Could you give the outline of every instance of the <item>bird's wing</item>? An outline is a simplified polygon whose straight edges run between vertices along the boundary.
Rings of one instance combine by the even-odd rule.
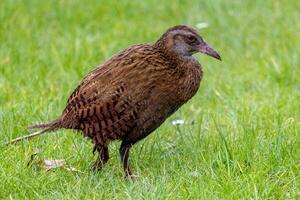
[[[102,65],[100,65],[89,73],[85,77],[80,83],[74,91],[72,92],[67,101],[65,110],[67,109],[70,103],[76,99],[80,92],[82,92],[82,89],[85,88],[90,81],[92,79],[96,76],[104,72],[103,68],[101,71]]]
[[[119,138],[130,131],[134,127],[134,123],[137,117],[137,111],[130,96],[129,96],[123,83],[119,82],[118,84],[114,84],[99,90],[96,89],[95,86],[80,88],[77,93],[68,104],[63,116],[63,120],[69,125],[66,126],[83,130],[84,134],[91,137],[95,136],[100,137],[99,132],[105,132],[108,138],[114,139]],[[98,140],[106,141],[100,138],[99,137]]]
[[[134,122],[137,115],[136,108],[133,101],[130,97],[133,89],[131,79],[130,77],[134,77],[140,70],[132,70],[137,66],[132,57],[141,56],[138,51],[140,50],[141,46],[134,46],[137,48],[128,49],[120,53],[109,60],[102,65],[91,72],[84,78],[80,84],[74,91],[69,98],[65,109],[62,115],[62,119],[65,123],[67,127],[73,128],[76,127],[81,129],[88,133],[103,130],[110,132],[114,131],[118,133],[122,132],[126,132],[133,126],[132,122]]]
[[[100,91],[99,87],[106,87],[108,83],[111,79],[110,75],[119,75],[123,73],[126,73],[126,70],[130,70],[130,68],[134,67],[134,59],[135,57],[139,57],[140,52],[143,51],[144,46],[149,47],[150,45],[141,44],[139,45],[134,45],[131,47],[122,51],[114,56],[110,59],[105,62],[104,64],[100,65],[86,75],[84,79],[80,82],[79,86],[74,90],[70,96],[67,101],[67,104],[65,110],[69,107],[68,106],[79,95],[79,93],[83,93],[83,90],[87,90],[87,88],[94,88],[92,87],[96,85],[98,86],[97,90]],[[90,94],[85,94],[88,95]]]
[[[137,117],[137,113],[136,109],[131,100],[122,89],[122,85],[112,91],[115,91],[99,101],[96,99],[93,101],[87,103],[87,105],[77,110],[77,114],[79,121],[79,126],[81,130],[83,130],[86,135],[92,135],[100,132],[104,132],[108,137],[112,139],[121,138],[125,134],[129,132],[134,126],[134,122]]]

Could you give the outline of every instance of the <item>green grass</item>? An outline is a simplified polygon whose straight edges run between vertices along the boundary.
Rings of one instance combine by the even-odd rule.
[[[243,1],[161,1],[154,0],[144,1],[73,1],[5,0],[0,2],[0,136],[1,140],[0,153],[0,199],[55,199],[300,199],[300,33],[300,5],[297,0],[283,1],[277,0],[257,1],[253,0]],[[80,135],[69,131],[60,131],[12,146],[1,145],[11,139],[28,133],[23,132],[24,128],[31,124],[52,119],[58,116],[63,109],[68,96],[85,74],[118,51],[133,44],[145,42],[154,42],[168,27],[178,24],[188,24],[194,26],[201,22],[207,22],[211,26],[200,31],[204,38],[221,54],[223,61],[219,62],[206,56],[197,56],[204,68],[205,73],[200,90],[194,98],[177,112],[149,137],[135,145],[132,150],[130,161],[138,180],[134,184],[124,178],[118,154],[119,142],[114,142],[110,147],[111,159],[103,170],[97,173],[90,172],[90,167],[95,158],[91,152],[92,144]],[[83,172],[72,172],[61,169],[49,172],[38,169],[36,165],[27,167],[30,156],[36,148],[42,148],[38,159],[66,159],[67,164]],[[175,128],[171,122],[175,119],[183,119],[185,124]]]

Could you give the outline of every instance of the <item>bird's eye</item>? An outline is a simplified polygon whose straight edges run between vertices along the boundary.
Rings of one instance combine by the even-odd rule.
[[[187,38],[188,42],[191,43],[195,43],[197,40],[197,38],[191,35],[190,34]]]

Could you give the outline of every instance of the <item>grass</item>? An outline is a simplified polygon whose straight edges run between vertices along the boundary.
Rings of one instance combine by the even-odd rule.
[[[0,145],[0,199],[116,199],[300,199],[300,66],[299,3],[295,0],[287,2],[278,0],[260,1],[198,1],[159,1],[155,0],[141,1],[73,1],[3,0],[0,7],[0,132],[1,144],[23,134],[24,127],[34,123],[53,119],[61,113],[68,96],[85,74],[109,57],[124,48],[136,43],[153,42],[169,27],[176,24],[188,24],[194,26],[201,22],[209,22],[209,27],[200,31],[204,37],[222,56],[224,62],[218,62],[206,56],[197,56],[204,68],[205,74],[200,90],[194,98],[166,121],[162,126],[147,138],[133,147],[130,160],[138,180],[134,184],[124,179],[118,154],[119,142],[114,142],[110,147],[111,159],[105,168],[97,173],[91,173],[90,167],[95,158],[91,152],[92,144],[81,136],[70,131],[60,131],[12,146]],[[36,148],[42,149],[37,158],[56,159],[66,159],[67,164],[82,172],[71,172],[63,169],[47,172],[34,166],[27,167],[30,156]],[[182,126],[174,127],[171,122],[176,119],[182,119],[186,122]]]

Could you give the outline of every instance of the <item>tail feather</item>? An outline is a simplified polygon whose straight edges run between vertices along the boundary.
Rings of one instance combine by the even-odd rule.
[[[62,128],[61,120],[59,117],[58,119],[51,121],[47,123],[39,124],[27,127],[26,129],[29,130],[36,129],[40,129],[39,131],[32,133],[28,135],[16,138],[5,144],[8,144],[6,145],[13,144],[14,144],[21,141],[35,137],[39,135],[45,134],[45,133],[56,130]]]
[[[39,129],[45,129],[45,131],[50,131],[60,128],[61,123],[60,119],[56,119],[56,120],[51,121],[47,123],[33,125],[26,128],[26,130]]]

